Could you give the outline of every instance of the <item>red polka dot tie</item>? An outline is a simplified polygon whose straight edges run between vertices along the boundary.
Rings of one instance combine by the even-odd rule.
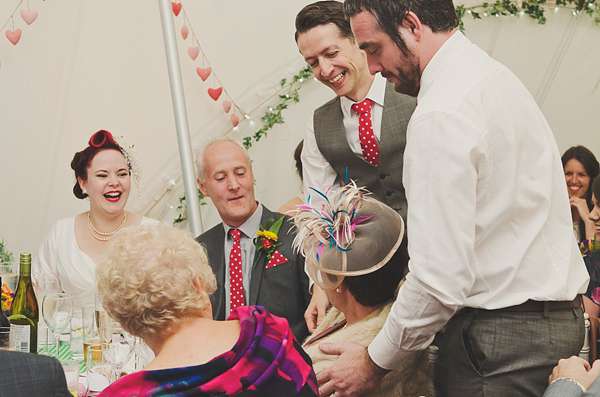
[[[369,163],[376,166],[378,165],[379,149],[372,127],[371,112],[372,102],[369,98],[363,101],[352,105],[352,110],[358,114],[359,118],[359,139],[364,158]]]
[[[232,311],[239,306],[245,306],[245,301],[242,277],[242,264],[240,240],[242,232],[237,229],[230,229],[229,233],[233,239],[233,245],[230,252],[229,265],[230,295],[230,311]]]

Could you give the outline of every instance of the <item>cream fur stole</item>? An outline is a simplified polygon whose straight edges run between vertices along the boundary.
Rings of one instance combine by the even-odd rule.
[[[414,354],[397,369],[387,374],[369,397],[385,397],[434,396],[431,372],[426,351],[422,351]],[[368,346],[384,325],[393,303],[392,301],[377,309],[359,322],[345,327],[315,342],[310,347],[302,346],[312,360],[314,369],[316,374],[332,365],[337,359],[338,355],[330,355],[322,353],[318,347],[321,342],[333,343],[346,341],[354,343],[364,347]],[[332,307],[311,337],[345,318],[342,312]]]

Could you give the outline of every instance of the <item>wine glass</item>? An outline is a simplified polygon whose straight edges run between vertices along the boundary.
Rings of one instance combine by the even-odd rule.
[[[34,287],[36,296],[41,308],[41,304],[45,295],[54,292],[60,292],[58,279],[42,274],[34,279]],[[42,354],[49,355],[48,336],[48,328],[44,321],[40,321],[38,325],[38,354]]]
[[[62,332],[70,323],[71,318],[73,314],[73,301],[71,295],[67,293],[49,293],[44,296],[42,303],[42,312],[43,318],[49,328],[52,332],[56,340],[56,345],[55,356],[58,357],[59,353],[59,346],[60,336]]]
[[[124,331],[118,322],[110,321],[105,323],[101,332],[102,342],[102,351],[106,361],[110,364],[113,371],[112,379],[116,380],[120,378],[123,366],[128,363],[132,356],[135,348],[135,337]]]

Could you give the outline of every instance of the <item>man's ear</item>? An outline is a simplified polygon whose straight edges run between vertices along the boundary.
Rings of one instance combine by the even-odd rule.
[[[197,181],[198,187],[203,195],[206,196],[208,196],[205,184],[198,178]]]
[[[403,19],[401,26],[399,29],[404,28],[408,30],[415,38],[416,41],[419,41],[423,32],[423,26],[420,20],[414,12],[410,11],[406,13]]]

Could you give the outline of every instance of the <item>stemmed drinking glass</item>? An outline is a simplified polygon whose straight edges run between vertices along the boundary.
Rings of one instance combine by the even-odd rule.
[[[135,337],[124,331],[118,322],[110,321],[105,323],[101,331],[102,345],[102,351],[106,361],[110,364],[113,371],[112,381],[116,380],[120,378],[123,366],[128,363],[132,356],[135,348]]]
[[[41,308],[41,304],[45,295],[55,292],[60,292],[58,280],[46,275],[39,275],[34,282],[34,287],[36,296]],[[38,325],[38,354],[50,355],[48,343],[48,326],[42,320]]]
[[[42,303],[42,312],[43,318],[49,328],[52,332],[56,340],[56,345],[55,356],[58,357],[59,353],[59,346],[60,336],[62,332],[70,323],[73,313],[73,301],[71,295],[67,293],[49,293],[44,296]]]

